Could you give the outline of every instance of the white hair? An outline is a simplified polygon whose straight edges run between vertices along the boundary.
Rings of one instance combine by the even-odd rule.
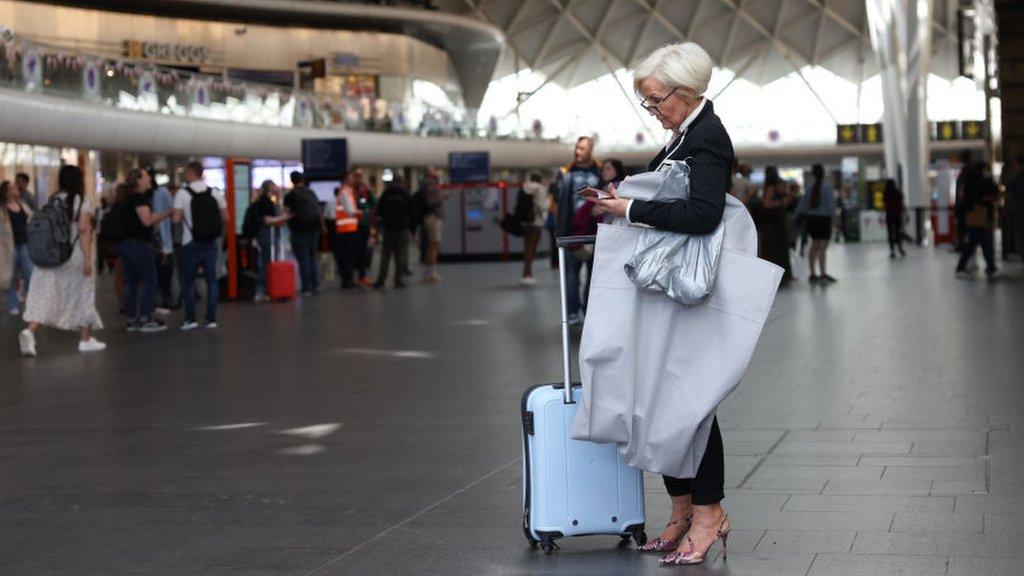
[[[685,42],[660,47],[650,54],[634,68],[634,89],[639,91],[640,82],[647,78],[655,78],[671,88],[682,87],[689,89],[699,96],[703,96],[709,83],[714,63],[706,51],[696,43]]]

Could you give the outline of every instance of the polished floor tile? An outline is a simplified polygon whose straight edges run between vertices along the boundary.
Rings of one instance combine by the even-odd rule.
[[[522,494],[519,401],[525,387],[560,378],[557,279],[545,269],[532,289],[518,286],[518,264],[446,265],[444,284],[381,292],[329,290],[319,297],[275,305],[224,304],[218,331],[130,336],[119,331],[109,277],[100,277],[99,304],[109,327],[99,336],[111,346],[102,354],[78,355],[72,335],[43,331],[37,360],[16,357],[17,321],[0,318],[0,571],[3,576],[70,575],[547,575],[666,575],[654,556],[638,555],[613,536],[566,539],[551,557],[529,550],[521,533]],[[890,261],[880,245],[842,245],[829,252],[838,284],[821,288],[800,281],[780,293],[745,379],[719,410],[727,456],[725,504],[735,525],[727,559],[718,543],[701,568],[677,570],[684,574],[829,576],[1020,574],[1024,538],[1018,519],[1024,512],[1024,269],[1009,263],[1001,280],[953,280],[954,257],[944,249],[912,250],[906,261]],[[655,536],[670,515],[659,477],[647,474],[648,531]],[[797,274],[806,275],[806,262],[796,259]]]

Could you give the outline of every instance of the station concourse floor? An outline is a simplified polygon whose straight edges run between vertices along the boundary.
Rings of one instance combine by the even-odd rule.
[[[3,576],[80,575],[606,575],[677,574],[811,576],[1024,575],[1024,270],[1010,263],[999,281],[953,279],[954,256],[945,249],[911,249],[906,261],[890,261],[881,245],[839,245],[830,250],[837,285],[813,288],[804,280],[780,292],[746,378],[719,410],[727,457],[727,507],[734,527],[727,561],[716,544],[708,563],[700,567],[660,568],[656,556],[641,556],[609,536],[568,539],[550,558],[528,549],[521,531],[520,394],[531,384],[558,380],[560,355],[556,277],[541,263],[538,287],[518,286],[519,263],[444,265],[445,284],[379,292],[327,292],[318,297],[274,305],[224,304],[218,330],[131,336],[121,330],[109,277],[101,277],[100,309],[109,326],[99,336],[110,344],[104,353],[79,355],[73,334],[41,332],[37,360],[16,356],[18,321],[0,320],[0,572]],[[648,531],[655,537],[668,518],[661,478],[647,476]]]

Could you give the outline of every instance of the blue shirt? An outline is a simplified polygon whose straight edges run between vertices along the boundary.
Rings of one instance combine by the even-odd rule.
[[[173,197],[165,186],[161,186],[153,189],[152,211],[158,214],[172,209],[173,203]],[[161,251],[165,254],[169,254],[173,253],[172,235],[172,223],[171,218],[167,218],[157,223],[157,229]]]
[[[810,216],[824,216],[831,217],[834,215],[836,207],[836,197],[834,188],[828,184],[823,182],[821,188],[821,195],[819,205],[813,209],[810,205],[811,197],[813,193],[813,187],[808,187],[805,193],[800,199],[796,213],[804,213]]]

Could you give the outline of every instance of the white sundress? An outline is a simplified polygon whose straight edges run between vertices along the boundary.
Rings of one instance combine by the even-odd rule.
[[[88,276],[83,275],[84,257],[80,243],[77,239],[77,222],[73,222],[73,236],[76,240],[71,258],[61,266],[54,268],[35,268],[28,291],[23,319],[27,322],[34,322],[47,326],[65,330],[76,331],[86,327],[96,330],[104,327],[95,305],[95,274]],[[79,204],[81,204],[81,214],[90,214],[92,209],[89,201],[78,197],[75,202],[74,213],[79,214]]]

